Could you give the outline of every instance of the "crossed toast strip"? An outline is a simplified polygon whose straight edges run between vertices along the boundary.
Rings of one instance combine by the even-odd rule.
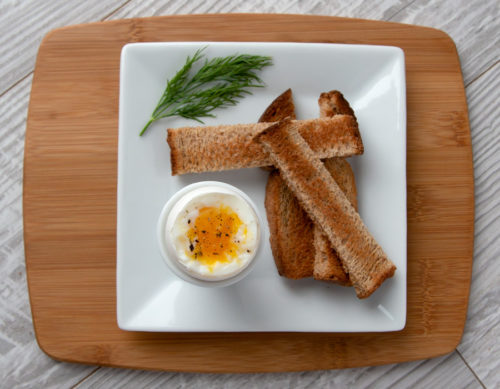
[[[228,170],[232,169],[267,166],[272,165],[270,158],[259,143],[252,141],[255,135],[270,125],[270,123],[253,123],[248,124],[171,128],[167,130],[167,141],[170,147],[172,175],[201,172]],[[312,149],[321,159],[336,156],[344,157],[362,154],[364,150],[356,120],[350,115],[337,115],[333,117],[294,121],[299,131]]]
[[[351,285],[350,281],[328,239],[322,232],[311,220],[281,177],[277,170],[270,174],[266,188],[265,206],[270,232],[270,242],[273,255],[279,274],[285,277],[295,279],[308,277],[331,282],[346,286]],[[325,166],[356,209],[357,206],[356,189],[354,174],[349,164],[345,159],[337,158],[329,158],[324,161]],[[258,121],[273,122],[296,116],[291,90],[289,89],[271,103]],[[337,114],[346,114],[354,116],[351,108],[340,92],[334,91],[326,93],[322,93],[318,101],[321,117],[333,116]]]
[[[381,284],[385,279],[392,276],[396,268],[370,233],[359,215],[321,161],[300,134],[296,124],[289,119],[285,119],[270,126],[256,135],[254,140],[262,145],[268,153],[274,165],[280,170],[280,174],[299,201],[301,205],[316,225],[320,226],[339,256],[359,298],[365,298],[371,295]]]
[[[314,247],[315,255],[313,277],[319,280],[330,281],[342,285],[349,286],[353,285],[336,252],[333,248],[328,238],[319,226],[315,224],[314,231]],[[353,207],[357,212],[357,192],[354,174],[350,165],[345,159],[340,158],[329,158],[324,161],[325,166],[341,189],[345,193]],[[356,119],[354,112],[345,98],[340,92],[335,90],[329,92],[321,93],[318,102],[320,113],[320,117],[331,117],[344,114],[351,115]]]

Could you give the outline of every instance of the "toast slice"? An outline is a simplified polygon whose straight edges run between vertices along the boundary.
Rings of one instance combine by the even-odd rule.
[[[313,229],[314,262],[313,271],[313,277],[318,280],[328,281],[345,286],[351,286],[352,284],[336,252],[333,248],[328,238],[319,225],[315,225]],[[353,207],[357,211],[357,192],[355,182],[354,174],[350,165],[344,158],[330,158],[323,162],[325,167],[346,196]]]
[[[168,129],[167,141],[171,150],[171,159],[172,175],[199,172],[217,171],[250,167],[272,166],[272,161],[259,143],[251,141],[255,135],[270,125],[269,123],[254,123],[250,124],[193,127]],[[362,154],[363,146],[356,120],[351,115],[337,115],[333,117],[295,121],[295,125],[313,151],[321,158],[326,158],[336,156],[344,157]]]
[[[292,119],[296,119],[295,108],[292,95],[292,90],[289,88],[275,99],[271,103],[266,109],[261,116],[258,121],[259,123],[268,122],[268,123],[275,122],[282,120],[288,117]]]
[[[294,279],[312,276],[316,279],[335,283],[346,286],[352,285],[328,239],[322,232],[320,228],[314,225],[311,232],[312,222],[277,172],[269,175],[265,199],[266,213],[270,230],[270,244],[278,271],[281,276]],[[348,162],[340,158],[325,159],[325,166],[345,193],[353,205],[357,210],[357,197],[355,181],[353,172]],[[318,101],[321,115],[349,114],[354,113],[349,104],[338,90],[320,94]],[[290,88],[273,101],[260,118],[268,122],[281,120],[294,114],[294,108]]]
[[[321,93],[318,102],[319,107],[320,111],[320,117],[331,117],[337,115],[343,115],[343,114],[355,116],[354,112],[347,100],[344,97],[341,92],[335,90],[330,91]]]
[[[283,277],[294,279],[304,278],[313,276],[317,279],[331,282],[346,286],[351,285],[349,278],[343,269],[340,261],[331,247],[329,240],[323,234],[321,228],[315,226],[294,195],[280,176],[279,171],[275,170],[269,176],[266,188],[265,203],[266,212],[270,233],[270,242],[271,248],[278,272]],[[344,159],[331,158],[324,162],[327,169],[337,182],[351,202],[356,205],[356,189],[353,176],[345,173],[345,171],[353,171]],[[316,237],[315,234],[321,234],[321,237]]]
[[[284,92],[272,101],[270,105],[266,109],[261,116],[258,121],[260,123],[265,122],[270,123],[279,121],[284,119],[288,117],[292,119],[296,119],[295,106],[293,100],[292,94],[292,90],[289,88]],[[273,171],[275,167],[271,166],[266,166],[261,169],[268,171]]]
[[[278,273],[282,276],[293,279],[311,277],[313,273],[314,255],[312,244],[314,225],[279,175],[279,172],[272,166],[263,168],[271,171],[266,187],[265,205],[270,233],[270,243]],[[261,116],[258,122],[276,122],[289,117],[293,119],[296,117],[291,88],[288,89],[274,100],[267,108]]]
[[[315,258],[313,276],[316,280],[330,281],[341,285],[348,286],[352,285],[347,274],[344,270],[336,252],[331,246],[327,236],[323,232],[319,226],[315,226],[313,235],[314,239]],[[324,161],[325,166],[342,190],[347,196],[353,206],[357,211],[357,193],[354,174],[350,165],[344,158],[331,158]],[[354,112],[340,91],[332,90],[333,91],[321,93],[318,102],[320,113],[320,117],[330,117],[341,114],[347,114],[355,117]]]
[[[273,163],[279,169],[280,174],[314,223],[320,226],[335,249],[355,289],[358,298],[365,298],[371,295],[382,283],[387,278],[393,276],[396,267],[370,233],[356,211],[338,185],[315,153],[300,134],[297,123],[287,119],[274,124],[258,133],[253,139],[264,147]]]
[[[308,278],[313,276],[314,262],[315,255],[313,246],[314,230],[314,224],[302,208],[294,194],[288,188],[280,176],[277,169],[270,173],[266,187],[265,204],[266,212],[270,233],[270,244],[277,270],[280,276],[292,279]]]

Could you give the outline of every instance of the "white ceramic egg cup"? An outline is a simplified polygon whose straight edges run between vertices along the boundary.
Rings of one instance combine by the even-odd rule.
[[[236,283],[248,275],[254,266],[261,243],[261,230],[262,222],[257,210],[256,206],[253,202],[244,192],[233,186],[225,183],[214,181],[204,181],[189,185],[175,193],[167,202],[163,208],[158,221],[157,228],[157,236],[161,254],[169,269],[177,276],[183,280],[202,287],[224,287]],[[209,193],[218,193],[234,195],[239,197],[248,204],[253,212],[257,225],[256,247],[250,260],[235,274],[231,274],[227,278],[210,280],[196,277],[188,273],[176,259],[177,255],[174,245],[167,230],[168,219],[169,215],[178,202],[182,201],[185,196],[197,191],[204,194]],[[201,192],[200,189],[210,189],[210,192]]]

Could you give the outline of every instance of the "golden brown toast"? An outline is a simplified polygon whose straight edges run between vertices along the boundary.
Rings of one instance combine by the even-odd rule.
[[[274,166],[278,168],[281,176],[315,224],[320,226],[335,249],[355,289],[358,298],[365,298],[371,295],[387,277],[392,277],[396,268],[370,233],[359,215],[318,157],[300,134],[297,123],[286,119],[270,126],[263,130],[254,137],[255,141],[260,143],[269,154]]]
[[[172,175],[188,173],[216,171],[252,167],[259,167],[272,165],[268,155],[257,142],[251,141],[255,135],[270,125],[270,123],[253,123],[247,124],[192,127],[185,127],[173,129],[168,129],[167,141],[170,147]],[[362,154],[363,146],[356,120],[351,115],[337,115],[331,118],[322,118],[306,120],[296,120],[295,124],[306,141],[320,158],[327,158],[335,156],[343,157]]]
[[[267,217],[270,228],[270,242],[274,258],[280,275],[290,278],[300,278],[313,276],[317,280],[328,281],[347,286],[352,285],[328,239],[318,227],[314,226],[311,231],[312,222],[278,174],[274,173],[269,176],[265,201]],[[354,174],[348,162],[340,158],[331,158],[324,161],[325,166],[348,197],[353,205],[357,210],[357,195]],[[353,114],[352,110],[340,92],[336,91],[320,94],[318,101],[320,115]],[[291,98],[292,92],[288,90],[274,100],[263,116],[266,121],[283,119],[290,115],[294,107]],[[270,113],[287,113],[269,116]],[[286,239],[286,250],[283,243]]]
[[[314,255],[313,238],[314,224],[302,208],[293,194],[280,177],[279,172],[276,170],[270,173],[266,188],[265,205],[270,234],[270,243],[275,263],[279,274],[284,277],[294,279],[312,277],[314,265]]]
[[[350,285],[349,279],[332,249],[328,239],[315,239],[314,235],[317,229],[294,195],[280,176],[276,169],[270,174],[266,188],[265,203],[266,212],[270,233],[270,242],[273,255],[279,274],[287,278],[296,279],[310,277],[317,275],[316,279],[333,282],[343,285]],[[339,165],[347,162],[342,159],[328,159],[324,162],[326,167],[339,184],[351,201],[356,205],[356,188],[353,180],[343,174],[346,167]],[[318,249],[321,250],[322,260],[318,256]]]
[[[257,122],[269,122],[267,123],[276,122],[282,120],[288,117],[292,119],[296,119],[295,107],[293,102],[292,91],[290,88],[274,99],[271,103],[266,109]]]
[[[261,116],[258,121],[259,123],[268,122],[266,123],[276,122],[284,119],[288,117],[292,119],[296,119],[295,106],[293,101],[292,90],[289,88],[284,92],[272,101],[270,105],[266,109]],[[275,170],[273,166],[266,166],[261,168],[267,171]]]
[[[330,91],[321,93],[318,102],[319,107],[320,111],[320,117],[331,117],[336,115],[345,114],[355,116],[354,112],[347,100],[344,97],[341,92],[334,90]]]
[[[323,232],[320,227],[314,226],[314,237],[315,259],[313,277],[318,280],[329,281],[346,286],[350,286],[351,284],[348,274],[344,270],[341,262],[337,254],[333,249],[327,237]],[[357,193],[354,174],[350,165],[344,158],[331,158],[324,161],[325,166],[342,190],[347,196],[353,206],[357,211]],[[321,93],[318,100],[318,104],[320,111],[320,117],[330,117],[341,114],[346,114],[351,115],[355,118],[354,112],[340,91],[332,90],[333,91]]]
[[[314,253],[311,244],[313,237],[313,223],[302,209],[294,195],[290,192],[274,167],[270,166],[264,169],[275,170],[269,176],[266,188],[265,204],[270,233],[270,243],[278,273],[286,278],[298,279],[312,276],[314,263]],[[276,122],[289,117],[293,119],[296,117],[291,88],[288,89],[274,100],[267,108],[261,116],[258,122]]]
[[[345,286],[351,286],[352,284],[348,275],[344,269],[338,255],[332,247],[330,241],[319,226],[315,225],[313,229],[314,264],[313,269],[313,277],[318,280],[333,282]],[[323,164],[343,192],[347,197],[352,206],[357,210],[357,193],[354,175],[351,167],[345,159],[341,158],[331,158],[325,160]]]

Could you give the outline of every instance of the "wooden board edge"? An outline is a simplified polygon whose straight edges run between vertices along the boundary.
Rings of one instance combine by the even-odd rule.
[[[387,27],[393,29],[404,29],[425,31],[428,38],[438,38],[449,42],[453,47],[458,56],[455,42],[447,32],[433,27],[423,26],[397,22],[344,17],[324,15],[284,14],[260,13],[225,13],[220,14],[191,14],[169,15],[142,17],[120,19],[114,20],[91,22],[60,27],[53,29],[46,33],[40,44],[37,57],[43,50],[45,45],[52,40],[58,38],[61,34],[72,33],[78,30],[83,30],[92,28],[118,25],[139,23],[144,24],[152,22],[163,21],[188,20],[197,19],[215,20],[223,18],[236,20],[242,18],[262,19],[263,21],[270,20],[281,19],[285,22],[298,18],[302,19],[307,22],[315,21],[343,23],[351,23],[353,22],[367,26],[373,24]],[[321,40],[316,40],[313,42],[321,42]],[[265,41],[275,41],[271,39]]]
[[[98,361],[88,358],[70,358],[56,351],[50,350],[41,347],[42,351],[53,360],[68,363],[75,363],[87,365],[109,367],[114,368],[137,369],[151,371],[175,372],[205,374],[209,373],[216,374],[237,374],[288,373],[310,371],[335,370],[379,366],[385,366],[394,364],[411,362],[437,358],[453,353],[456,349],[457,343],[450,343],[449,347],[444,347],[430,354],[420,355],[415,355],[402,360],[400,358],[396,359],[388,359],[383,361],[366,364],[361,360],[357,363],[339,363],[333,362],[322,365],[310,364],[305,363],[300,366],[288,366],[284,368],[269,364],[262,368],[257,368],[253,365],[247,369],[243,363],[240,368],[225,367],[222,363],[217,369],[210,366],[204,366],[198,363],[192,363],[188,366],[171,364],[166,366],[142,366],[131,363],[117,363],[102,361]]]

